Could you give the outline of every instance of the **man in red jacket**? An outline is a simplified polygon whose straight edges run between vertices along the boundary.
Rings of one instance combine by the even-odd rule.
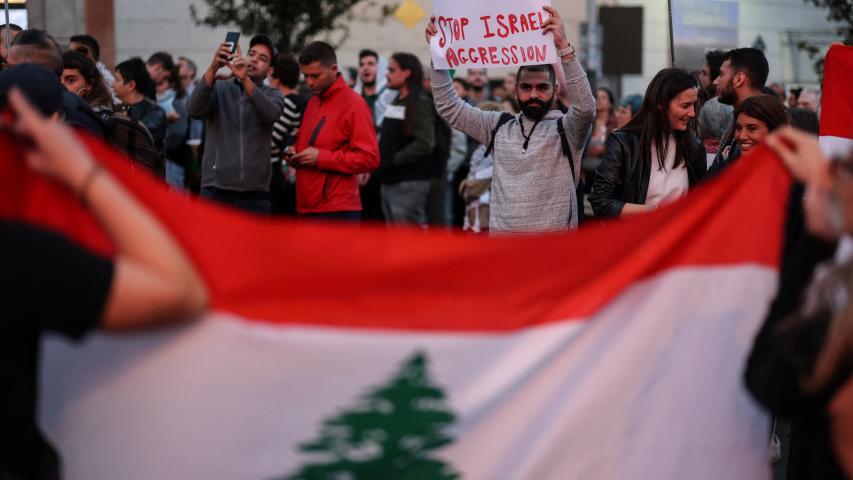
[[[335,51],[329,44],[315,41],[304,48],[299,59],[300,68],[313,95],[307,105],[295,146],[295,154],[285,159],[297,170],[296,181],[297,210],[299,214],[328,218],[359,220],[362,211],[357,175],[370,172],[379,166],[379,152],[370,109],[362,97],[349,88],[339,73]]]

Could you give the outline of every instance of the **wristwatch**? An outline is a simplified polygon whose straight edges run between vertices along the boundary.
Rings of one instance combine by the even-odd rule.
[[[574,47],[570,44],[567,48],[561,49],[556,52],[559,57],[563,58],[570,55],[574,55],[576,52]]]

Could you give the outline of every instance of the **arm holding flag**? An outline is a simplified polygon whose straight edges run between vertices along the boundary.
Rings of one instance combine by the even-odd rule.
[[[34,170],[76,192],[80,201],[87,205],[112,240],[116,248],[113,276],[100,322],[101,326],[111,329],[128,329],[156,323],[185,319],[202,312],[207,305],[207,292],[204,284],[186,254],[160,222],[99,165],[68,128],[61,124],[48,121],[33,108],[20,91],[16,89],[9,93],[9,103],[17,115],[16,131],[32,140],[32,146],[25,154],[28,165]]]

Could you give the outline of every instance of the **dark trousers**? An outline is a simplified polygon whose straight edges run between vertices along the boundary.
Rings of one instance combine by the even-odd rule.
[[[338,212],[327,212],[319,213],[301,214],[302,217],[312,219],[336,221],[360,222],[362,218],[362,213],[357,211],[340,211]]]
[[[271,204],[269,192],[243,192],[220,189],[215,187],[203,187],[201,190],[201,197],[245,211],[265,215],[269,215],[271,211]]]
[[[362,219],[369,222],[384,222],[385,219],[382,204],[380,191],[381,185],[379,180],[376,176],[372,176],[367,184],[360,187],[360,196],[363,208],[362,213]]]
[[[280,160],[272,163],[272,171],[270,189],[271,209],[272,215],[295,215],[296,211],[296,204],[295,185],[288,182],[284,175],[282,167],[282,161]]]

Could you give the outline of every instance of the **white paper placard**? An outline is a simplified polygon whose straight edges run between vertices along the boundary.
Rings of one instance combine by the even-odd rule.
[[[558,62],[552,34],[543,35],[543,25],[551,16],[541,7],[552,4],[550,0],[434,0],[433,4],[438,32],[433,38],[430,46],[434,66],[438,69],[497,68],[541,64],[553,64]]]

